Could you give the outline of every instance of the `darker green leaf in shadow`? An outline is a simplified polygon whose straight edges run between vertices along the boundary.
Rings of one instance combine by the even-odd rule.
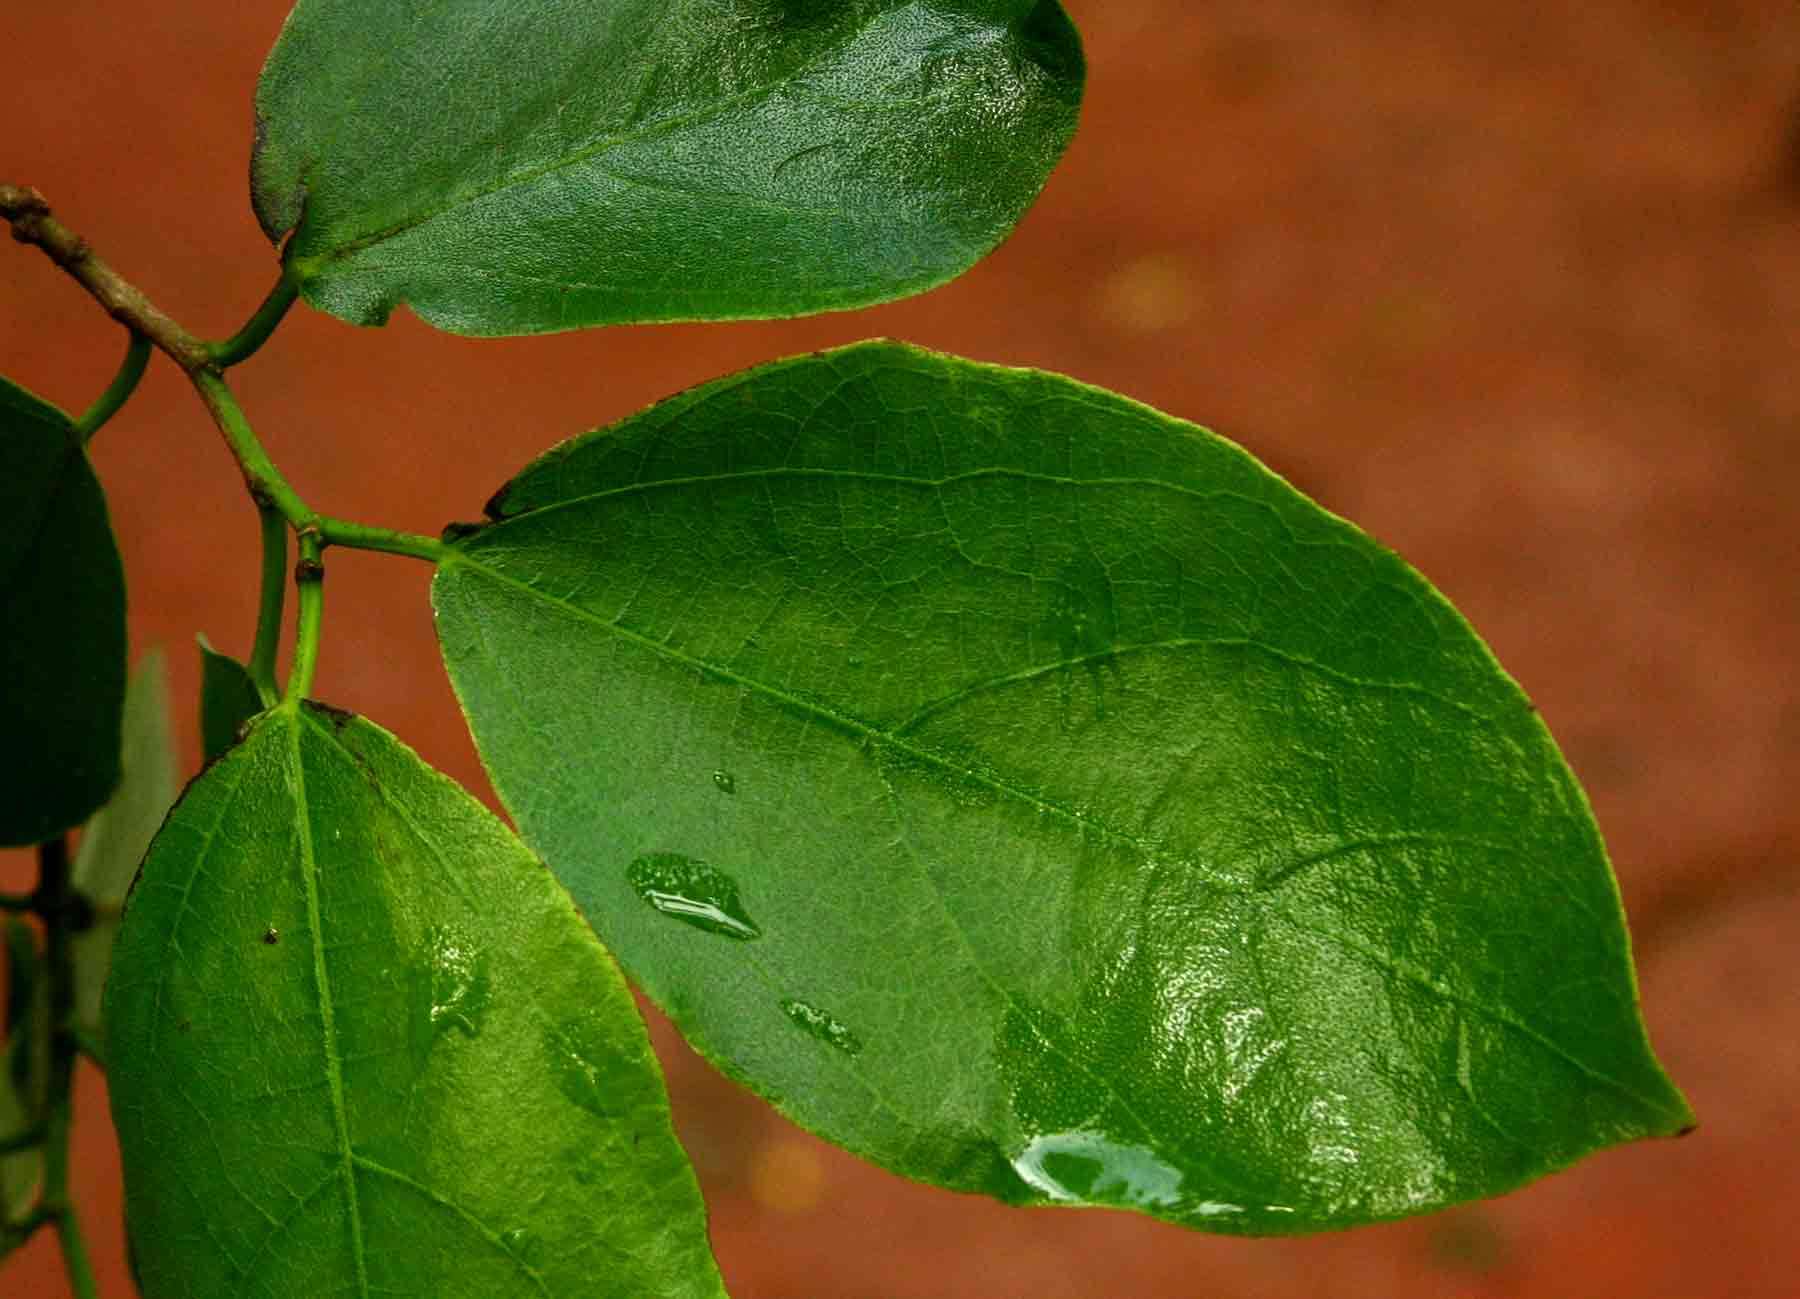
[[[80,823],[104,803],[119,780],[121,722],[126,680],[125,594],[122,568],[101,488],[70,419],[64,413],[5,380],[0,382],[0,567],[0,846],[38,843]]]

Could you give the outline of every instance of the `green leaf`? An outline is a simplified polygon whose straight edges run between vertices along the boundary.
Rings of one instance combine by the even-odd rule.
[[[462,0],[451,5],[299,0],[259,80],[252,188],[257,215],[272,241],[288,235],[285,266],[311,304],[357,324],[380,324],[403,302],[432,324],[466,335],[537,333],[606,323],[783,316],[872,304],[933,287],[964,271],[999,242],[1033,201],[1073,132],[1085,74],[1078,35],[1057,0]]]
[[[210,764],[235,743],[242,728],[264,708],[259,692],[247,668],[236,659],[218,651],[202,635],[197,638],[202,658],[201,723],[204,758]]]
[[[4,924],[7,977],[6,1017],[0,1037],[0,1139],[12,1138],[43,1122],[48,1094],[48,987],[32,928],[21,920],[9,917]],[[0,1224],[19,1220],[33,1205],[43,1173],[43,1151],[40,1145],[0,1155]],[[6,1233],[0,1231],[0,1258],[6,1253]]]
[[[659,1070],[632,1000],[612,963],[553,879],[493,816],[382,730],[358,718],[309,705],[277,707],[188,788],[154,843],[126,912],[106,1001],[110,1094],[124,1160],[128,1214],[147,1299],[393,1294],[474,1299],[724,1295],[706,1245],[699,1189],[672,1131]]]
[[[129,682],[124,706],[122,776],[115,794],[84,828],[72,870],[73,886],[96,907],[93,924],[74,935],[71,946],[75,970],[74,1022],[86,1026],[98,1026],[105,979],[119,925],[119,910],[148,848],[178,792],[177,761],[173,742],[166,668],[161,651],[152,650],[141,658]]]
[[[101,491],[72,423],[64,413],[0,378],[0,517],[7,521],[0,533],[0,751],[0,847],[42,842],[83,821],[109,797],[119,777],[120,721],[126,674],[123,571]]]
[[[108,905],[122,902],[150,843],[178,792],[177,761],[173,742],[166,664],[160,650],[144,653],[128,684],[123,711],[122,778],[113,796],[84,829],[72,869],[72,884],[91,901]]]
[[[1646,1044],[1615,886],[1584,797],[1531,706],[1455,611],[1398,558],[1289,488],[1232,443],[1113,395],[1053,375],[997,369],[880,343],[772,365],[696,390],[552,451],[506,486],[486,528],[454,530],[433,589],[443,652],[500,796],[626,967],[703,1052],[817,1132],[906,1175],[1017,1202],[1116,1204],[1214,1231],[1285,1234],[1391,1218],[1505,1190],[1612,1142],[1682,1128],[1691,1118]]]

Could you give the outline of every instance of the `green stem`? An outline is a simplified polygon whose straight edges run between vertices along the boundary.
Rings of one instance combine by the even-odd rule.
[[[288,576],[287,520],[272,504],[258,504],[262,546],[261,595],[253,650],[247,670],[265,706],[272,706],[279,698],[275,672]]]
[[[253,498],[275,509],[297,530],[317,527],[317,517],[291,486],[264,450],[232,392],[216,372],[203,369],[192,372],[191,379],[238,462]]]
[[[57,1226],[71,1289],[77,1299],[98,1299],[99,1289],[89,1258],[84,1236],[77,1216],[72,1208],[68,1208],[57,1218]]]
[[[323,515],[319,520],[319,529],[325,544],[408,556],[436,563],[445,551],[443,543],[431,537],[363,524]]]
[[[73,1080],[77,1043],[68,1028],[75,1004],[74,935],[86,907],[73,888],[67,838],[62,836],[39,845],[40,878],[37,893],[37,910],[46,927],[46,964],[48,971],[51,1036],[49,1094],[44,1147],[44,1175],[40,1203],[52,1216],[60,1237],[71,1288],[77,1299],[96,1299],[97,1288],[78,1221],[68,1198],[69,1142],[73,1116]]]
[[[93,252],[85,240],[55,218],[42,194],[28,187],[0,183],[0,218],[10,224],[15,241],[36,246],[56,265],[83,286],[117,320],[136,333],[146,337],[190,375],[212,363],[208,347],[154,305],[141,291],[129,283]]]
[[[72,1124],[72,1096],[66,1091],[52,1107],[48,1120],[45,1156],[44,1204],[51,1210],[60,1241],[71,1290],[77,1299],[97,1299],[98,1289],[77,1215],[68,1198],[69,1137]]]
[[[283,702],[293,702],[310,695],[316,673],[323,605],[324,566],[322,560],[323,543],[317,528],[306,528],[298,533],[300,556],[294,572],[298,604],[296,643]]]
[[[298,296],[298,286],[285,273],[250,319],[232,338],[204,344],[213,364],[221,368],[230,367],[248,359],[260,349],[283,319]]]
[[[204,343],[182,327],[91,252],[85,241],[53,217],[44,196],[29,188],[0,184],[0,218],[10,224],[15,240],[39,247],[53,262],[86,288],[117,320],[172,358],[189,378],[226,441],[263,516],[263,585],[251,675],[266,700],[274,696],[275,647],[285,586],[285,541],[277,557],[278,518],[297,533],[301,557],[295,571],[298,600],[296,649],[283,698],[293,701],[309,693],[315,676],[322,615],[323,549],[329,544],[399,554],[436,562],[445,548],[432,538],[320,516],[307,505],[266,453],[220,371],[249,357],[264,343],[297,298],[298,288],[285,273],[247,324],[230,339]]]
[[[75,422],[75,427],[85,443],[126,403],[134,392],[146,368],[151,348],[151,340],[145,335],[134,330],[129,333],[125,357],[113,380],[101,395]]]

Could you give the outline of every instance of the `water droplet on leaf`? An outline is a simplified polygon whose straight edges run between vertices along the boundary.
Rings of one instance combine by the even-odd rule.
[[[1102,1133],[1085,1130],[1044,1134],[1032,1140],[1013,1161],[1014,1170],[1029,1186],[1054,1202],[1137,1207],[1171,1207],[1182,1203],[1183,1173],[1142,1147],[1116,1142]],[[1204,1202],[1186,1208],[1204,1217],[1240,1211],[1239,1206]]]
[[[589,1014],[565,1022],[545,1033],[543,1044],[550,1075],[559,1091],[575,1105],[602,1119],[615,1120],[620,1116],[622,1099],[617,1084],[620,1048],[603,1016]]]
[[[486,957],[478,953],[468,941],[441,927],[430,932],[427,943],[431,985],[429,1021],[438,1032],[453,1026],[471,1039],[479,1034],[481,1018],[489,1004],[491,993]]]
[[[664,915],[712,933],[744,941],[760,938],[761,932],[749,918],[740,901],[735,880],[706,863],[675,853],[656,853],[637,858],[628,869],[628,881],[642,899]]]
[[[828,1013],[806,1002],[794,999],[787,999],[780,1002],[781,1008],[791,1021],[810,1035],[847,1054],[854,1056],[864,1048],[861,1040],[847,1027]]]
[[[715,770],[712,774],[712,782],[720,791],[728,795],[733,795],[736,791],[736,784],[734,776],[730,773],[723,770]]]

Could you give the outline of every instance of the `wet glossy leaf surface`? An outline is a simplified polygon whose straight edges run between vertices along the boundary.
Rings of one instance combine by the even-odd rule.
[[[669,1123],[665,1092],[640,1019],[617,971],[552,878],[488,812],[373,724],[310,706],[276,709],[188,789],[156,840],[127,910],[107,1000],[111,1099],[124,1157],[128,1214],[147,1299],[326,1295],[467,1297],[723,1296],[707,1247],[699,1191]]]
[[[160,651],[151,650],[141,658],[128,684],[124,709],[120,783],[106,805],[84,827],[72,868],[72,884],[94,907],[93,923],[73,936],[71,945],[75,969],[74,1020],[84,1027],[98,1026],[105,978],[119,925],[120,909],[141,861],[179,790],[165,662]]]
[[[1612,1142],[1680,1129],[1690,1117],[1646,1045],[1614,882],[1584,798],[1531,706],[1452,608],[1391,553],[1294,492],[1231,443],[1122,399],[1055,376],[985,367],[883,344],[748,371],[551,451],[496,498],[497,523],[458,537],[435,582],[440,641],[500,796],[633,975],[706,1054],[819,1133],[914,1177],[1021,1202],[1111,1204],[1218,1231],[1295,1232],[1399,1216],[1510,1188]]]
[[[0,378],[0,571],[0,846],[40,842],[81,822],[107,799],[119,777],[120,718],[127,673],[123,574],[103,495],[71,423],[64,413]]]
[[[293,232],[285,260],[312,304],[355,323],[380,323],[402,301],[436,326],[467,334],[532,333],[614,322],[782,316],[863,305],[930,288],[965,270],[1003,238],[1037,194],[1073,131],[1084,76],[1078,37],[1056,0],[726,0],[673,4],[632,0],[466,0],[450,5],[299,0],[259,82],[252,197],[272,240]]]
[[[204,759],[211,763],[237,740],[241,727],[264,708],[259,693],[246,667],[236,659],[218,651],[202,636],[198,640],[202,658],[201,729]]]

